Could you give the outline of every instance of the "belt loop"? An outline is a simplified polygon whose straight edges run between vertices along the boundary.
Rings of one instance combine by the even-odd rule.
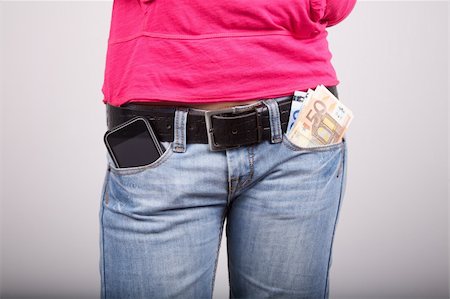
[[[280,113],[278,103],[276,100],[272,99],[266,99],[262,101],[268,108],[269,113],[269,117],[271,132],[271,143],[278,143],[282,141],[282,131]]]
[[[187,107],[176,107],[174,119],[174,130],[173,151],[176,152],[185,152],[186,150],[186,135],[187,129],[186,131],[187,123],[187,116],[189,108]]]

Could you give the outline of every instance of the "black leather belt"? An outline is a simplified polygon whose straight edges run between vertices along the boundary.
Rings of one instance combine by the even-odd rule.
[[[256,103],[247,105],[240,105],[218,110],[205,110],[189,107],[187,116],[186,133],[186,143],[199,143],[210,144],[210,150],[219,150],[257,143],[263,140],[271,140],[269,113],[267,106],[260,101]],[[108,130],[136,116],[143,116],[147,118],[160,141],[168,141],[170,142],[174,140],[174,130],[173,126],[175,111],[178,106],[167,106],[143,104],[136,102],[130,102],[118,107],[106,103]],[[282,132],[286,131],[289,119],[292,98],[293,94],[286,96],[277,98],[280,113]],[[337,91],[336,86],[327,86],[327,87],[337,98]]]

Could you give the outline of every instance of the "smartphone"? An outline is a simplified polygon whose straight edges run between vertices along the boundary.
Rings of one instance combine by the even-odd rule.
[[[148,120],[141,116],[137,116],[107,131],[104,135],[104,141],[110,155],[115,164],[116,167],[121,168],[142,166],[150,164],[158,159],[163,153],[163,147],[156,136]]]

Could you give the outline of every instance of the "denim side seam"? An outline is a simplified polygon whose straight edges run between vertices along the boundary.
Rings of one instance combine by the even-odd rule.
[[[104,220],[103,222],[105,205],[109,204],[108,203],[109,197],[108,192],[108,188],[110,173],[110,166],[107,167],[107,172],[105,176],[104,187],[103,185],[102,191],[100,211],[100,250],[101,258],[99,262],[100,269],[101,275],[101,287],[100,294],[101,299],[106,299],[106,278],[104,250]]]
[[[338,178],[342,172],[342,169],[345,157],[346,149],[347,149],[346,136],[344,135],[342,139],[343,145],[342,151],[341,154],[341,160],[337,175],[336,177]]]
[[[344,195],[345,186],[346,182],[347,156],[347,153],[346,146],[345,146],[341,148],[343,152],[342,159],[342,172],[340,188],[339,200],[335,218],[333,230],[329,252],[329,256],[326,276],[325,283],[324,295],[324,299],[328,299],[329,297],[329,271],[331,266],[332,252],[336,228],[339,216],[339,214],[342,202]]]
[[[108,205],[109,199],[109,194],[108,190],[109,180],[111,169],[111,167],[108,162],[107,165],[107,172],[104,179],[104,185],[102,189],[102,202],[103,202],[107,205]]]
[[[100,243],[99,269],[101,278],[100,287],[100,299],[106,299],[106,273],[105,268],[104,245],[104,214],[105,206],[107,206],[109,201],[109,194],[108,190],[111,173],[111,167],[108,160],[109,156],[109,152],[106,152],[106,161],[107,159],[106,167],[106,171],[102,187],[100,198],[100,206],[99,217],[100,222],[99,233],[100,233],[99,238]]]

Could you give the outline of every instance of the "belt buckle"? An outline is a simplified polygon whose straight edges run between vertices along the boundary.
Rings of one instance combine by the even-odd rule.
[[[214,129],[212,125],[212,116],[227,113],[237,114],[241,112],[245,112],[251,110],[256,110],[257,104],[252,103],[246,106],[236,106],[228,108],[217,110],[211,110],[205,111],[205,120],[207,132],[208,140],[209,147],[211,151],[219,151],[227,149],[237,148],[242,145],[232,146],[220,146],[215,143],[214,136]],[[259,118],[261,114],[257,111],[258,133],[258,142],[261,138],[261,133],[259,128],[260,120]]]

